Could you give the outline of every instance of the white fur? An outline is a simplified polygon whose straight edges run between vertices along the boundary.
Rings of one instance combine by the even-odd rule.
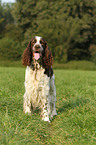
[[[57,115],[55,107],[56,95],[56,90],[54,80],[54,74],[51,78],[49,77],[45,74],[44,73],[45,70],[41,67],[37,70],[33,70],[32,68],[27,66],[25,77],[25,93],[23,99],[24,97],[24,102],[23,106],[24,112],[29,114],[32,113],[32,107],[33,105],[33,110],[37,108],[35,107],[39,107],[41,111],[42,120],[50,122],[50,118],[51,120],[54,115]]]
[[[43,49],[43,48],[41,44],[40,45],[40,40],[43,38],[39,36],[35,36],[36,42],[33,47],[33,50],[35,50],[35,46],[38,45],[40,46],[40,50],[42,53]]]

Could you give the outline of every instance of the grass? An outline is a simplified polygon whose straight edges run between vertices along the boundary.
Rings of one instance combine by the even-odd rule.
[[[54,63],[53,65],[55,69],[64,69],[71,70],[69,69],[80,70],[96,70],[96,64],[90,61],[87,61],[84,60],[80,61],[70,61],[66,63],[61,64],[63,63],[59,64],[60,63]]]
[[[66,63],[59,63],[53,62],[53,68],[56,69],[64,69],[71,70],[69,69],[80,70],[96,70],[96,64],[90,61],[87,61],[83,60],[81,61],[70,61]],[[1,67],[5,66],[6,67],[11,67],[9,66],[14,67],[23,67],[22,62],[21,60],[16,61],[8,60],[1,60],[0,58],[0,65]]]
[[[1,67],[5,66],[6,67],[11,67],[9,66],[14,67],[22,67],[22,61],[20,60],[16,61],[12,60],[0,60],[0,65]]]
[[[81,144],[88,145],[96,145],[96,71],[87,71],[65,70],[55,70],[55,81],[57,93],[57,99],[56,108],[58,115],[54,118],[50,124],[46,122],[42,121],[39,114],[35,112],[32,116],[26,115],[23,112],[23,105],[24,83],[24,74],[25,70],[24,68],[4,67],[0,67],[0,144],[3,145],[48,145],[73,145],[83,145]]]

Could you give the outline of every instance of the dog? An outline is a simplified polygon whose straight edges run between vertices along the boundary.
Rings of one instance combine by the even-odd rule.
[[[24,113],[32,114],[33,111],[37,108],[39,108],[41,112],[42,120],[49,122],[54,117],[52,116],[57,115],[56,108],[55,109],[56,95],[55,78],[54,73],[52,67],[53,59],[52,54],[48,46],[47,42],[43,38],[39,36],[34,36],[36,37],[32,38],[27,47],[24,51],[22,58],[24,67],[25,66],[27,66],[25,76],[25,92],[23,98],[23,109]]]

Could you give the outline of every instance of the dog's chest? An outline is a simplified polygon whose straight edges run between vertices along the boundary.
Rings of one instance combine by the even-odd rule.
[[[49,77],[46,77],[48,76],[44,74],[45,69],[41,68],[37,69],[34,70],[29,67],[27,67],[25,77],[25,81],[30,82],[37,82],[37,83],[41,82],[45,80],[49,80]]]
[[[49,94],[50,86],[50,77],[49,77],[46,75],[44,73],[45,70],[42,68],[41,68],[38,70],[33,70],[29,67],[28,66],[26,70],[25,81],[25,87],[27,95],[27,96],[32,103],[32,104],[34,107],[39,106],[40,106],[40,101],[41,103],[43,99],[43,102],[46,98],[45,97]]]
[[[50,84],[50,77],[49,77],[46,75],[44,73],[45,70],[42,68],[41,68],[37,70],[33,70],[29,67],[28,66],[26,70],[25,81],[25,87],[27,87],[27,91],[28,90],[32,92],[34,92],[34,90],[39,91],[41,91],[39,90],[49,86]]]

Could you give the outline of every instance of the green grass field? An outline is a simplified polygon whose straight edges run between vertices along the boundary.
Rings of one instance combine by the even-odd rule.
[[[23,105],[24,83],[24,78],[25,68],[4,67],[0,67],[0,145],[73,145],[96,145],[96,71],[62,70],[55,70],[55,81],[57,93],[57,97],[56,108],[58,115],[54,118],[50,124],[41,120],[40,115],[36,112],[31,116],[25,115],[23,112]]]

